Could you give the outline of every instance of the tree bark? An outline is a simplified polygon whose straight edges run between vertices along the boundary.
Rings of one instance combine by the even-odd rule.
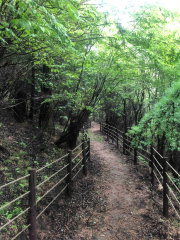
[[[14,113],[14,117],[17,122],[21,123],[25,121],[26,115],[26,99],[27,97],[25,92],[21,91],[19,91],[16,96],[15,105],[13,108]]]
[[[90,111],[86,109],[84,109],[76,116],[72,116],[70,117],[70,121],[68,125],[64,130],[64,131],[60,137],[55,143],[57,145],[59,145],[65,142],[66,142],[71,149],[75,148],[77,139],[79,132],[83,126],[84,122],[86,122],[90,114]]]
[[[124,123],[124,132],[127,133],[127,120],[126,107],[126,99],[123,99],[124,103],[124,117],[123,115]]]
[[[32,121],[33,120],[34,112],[34,101],[35,87],[35,70],[33,65],[32,68],[32,73],[31,88],[31,95],[30,110],[29,117]]]
[[[52,102],[45,102],[47,103],[43,103],[40,108],[39,121],[39,128],[40,128],[44,131],[49,133],[50,134],[54,136],[55,134],[54,119],[53,117],[54,113],[54,107]],[[44,95],[48,98],[51,94],[52,96],[52,89],[50,87],[43,85],[42,86],[42,91]],[[45,65],[43,65],[43,73],[44,73],[46,78],[48,79],[48,74],[50,71],[49,67]],[[41,101],[43,101],[47,98],[45,98]]]

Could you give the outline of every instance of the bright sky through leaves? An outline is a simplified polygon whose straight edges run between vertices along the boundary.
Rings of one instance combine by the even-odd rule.
[[[117,0],[107,0],[103,1],[108,3],[107,4],[115,6],[119,8],[119,10],[121,10],[125,7],[129,5],[134,6],[140,6],[145,4],[145,3],[149,4],[153,4],[157,3],[163,6],[168,9],[175,10],[177,10],[177,8],[180,12],[180,1],[176,0],[161,0],[157,1],[149,0],[137,0],[125,1],[119,0],[121,1]]]
[[[95,5],[99,3],[98,10],[101,11],[101,8],[105,11],[111,12],[112,9],[113,13],[113,18],[118,18],[121,20],[120,21],[124,27],[128,27],[128,22],[132,20],[131,19],[128,14],[128,12],[140,11],[139,10],[140,6],[142,6],[146,4],[151,4],[149,5],[157,4],[164,7],[169,10],[175,11],[179,11],[180,13],[180,1],[178,0],[127,0],[129,1],[123,0],[125,1],[119,0],[91,0],[87,3],[92,4],[94,4]],[[116,13],[115,15],[116,10],[117,12],[119,11],[120,13]]]

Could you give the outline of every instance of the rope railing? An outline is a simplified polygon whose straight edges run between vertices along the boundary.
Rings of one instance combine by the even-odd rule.
[[[29,191],[16,198],[0,207],[0,210],[4,209],[8,207],[20,199],[28,195],[29,193],[29,207],[23,211],[15,217],[7,222],[7,223],[0,227],[0,230],[8,226],[9,225],[23,214],[27,212],[30,208],[31,209],[29,217],[30,224],[25,228],[14,236],[11,240],[15,239],[21,234],[29,227],[30,239],[32,238],[30,237],[37,235],[36,231],[36,227],[34,225],[34,221],[43,214],[46,209],[55,201],[66,188],[68,188],[67,193],[69,197],[71,195],[70,194],[72,186],[72,180],[78,175],[83,167],[83,171],[84,175],[87,175],[87,167],[86,162],[91,159],[90,158],[90,139],[86,139],[88,140],[84,141],[71,151],[69,149],[68,153],[63,156],[44,166],[38,169],[33,169],[29,170],[29,174],[27,175],[5,184],[0,187],[0,189],[1,189],[10,185],[26,178],[29,177]],[[53,164],[54,164],[67,157],[68,163],[54,173],[36,186],[36,173],[39,173]],[[62,183],[65,178],[66,180],[66,185],[61,191],[61,192],[56,195],[53,199],[39,214],[34,220],[34,218],[36,215],[36,205],[48,194],[53,190],[60,184]],[[66,174],[55,184],[49,189],[40,197],[39,196],[36,202],[36,190],[38,189],[47,182],[49,181],[58,174],[64,170],[65,169],[67,169],[67,174]],[[72,171],[82,162],[84,163],[72,179]],[[72,159],[72,157],[73,151],[77,150],[77,149],[82,146],[82,150],[76,155],[74,159]],[[72,167],[73,161],[82,154],[84,156],[77,162],[73,168]]]
[[[18,200],[24,197],[30,193],[30,191],[29,191],[25,193],[15,199],[10,202],[9,202],[1,207],[0,206],[0,210],[4,209],[5,208]]]
[[[72,169],[72,171],[82,162],[83,158],[81,158]]]
[[[68,186],[68,184],[66,184],[66,185],[56,197],[54,197],[54,199],[45,207],[46,208],[42,210],[42,212],[35,218],[37,219],[41,216],[52,203],[57,199],[60,195]]]
[[[122,133],[124,132],[121,131],[117,128],[108,124],[104,123],[106,126],[109,126]]]
[[[73,180],[78,174],[82,169],[84,165],[83,165],[74,176],[72,179]]]
[[[25,176],[17,179],[8,183],[1,186],[0,185],[0,189],[1,189],[10,185],[24,179],[30,176],[30,174],[29,174]]]
[[[123,154],[125,154],[129,153],[133,156],[134,164],[137,164],[137,160],[138,158],[139,160],[139,164],[138,162],[139,166],[142,161],[142,164],[147,166],[151,171],[151,182],[154,187],[155,182],[155,178],[156,178],[158,183],[162,186],[163,186],[163,214],[166,218],[168,215],[168,202],[169,196],[167,199],[166,195],[168,195],[168,190],[169,188],[167,184],[169,179],[173,185],[178,192],[179,193],[180,193],[179,189],[168,174],[168,166],[170,167],[171,171],[173,171],[180,179],[180,174],[167,162],[167,158],[162,156],[155,148],[151,146],[150,151],[143,148],[145,147],[141,146],[137,146],[137,148],[135,148],[131,147],[131,141],[134,139],[127,133],[122,132],[124,136],[120,136],[118,133],[118,129],[114,127],[104,123],[103,125],[103,122],[101,126],[100,124],[100,131],[105,132],[103,133],[107,134],[107,139],[110,138],[114,139],[113,136],[115,136],[117,145],[117,148],[119,148],[119,144],[123,149]],[[171,191],[170,191],[173,196],[176,200],[177,201],[178,199],[176,195]],[[163,161],[161,164],[158,159],[158,157],[156,157],[156,153]],[[180,205],[180,201],[178,201],[179,206]],[[140,144],[143,144],[142,140]],[[112,130],[112,128],[114,129],[116,130]],[[148,154],[148,156],[145,155]],[[113,133],[115,132],[116,134]],[[161,181],[162,178],[162,183]]]
[[[166,174],[168,178],[176,189],[180,194],[180,190],[175,184],[167,172]]]
[[[112,130],[110,126],[109,125],[108,130],[111,132],[115,132],[113,129]]]
[[[163,168],[161,164],[159,162],[153,154],[153,157],[156,162],[163,171]],[[168,162],[167,161],[167,163],[168,163]]]
[[[103,123],[103,124],[112,128],[117,129],[117,128],[113,126],[106,123]]]
[[[37,173],[48,167],[53,164],[68,156],[68,154],[65,155],[58,159],[52,162],[37,170],[36,169],[36,173]]]
[[[168,184],[166,184],[169,190],[175,199],[179,206],[180,206],[180,202],[179,201],[172,190]]]
[[[102,123],[103,125],[112,127],[118,131],[122,133],[124,132],[121,131],[117,128],[108,124],[104,123]]]
[[[83,152],[83,150],[73,158],[72,162],[74,162],[77,157]]]
[[[146,162],[142,161],[143,160],[139,158],[139,156],[136,157],[140,160],[141,164],[142,162],[141,166],[142,164],[149,168],[149,166]]]
[[[176,173],[179,178],[180,178],[180,174],[167,162],[168,166]]]
[[[0,227],[0,231],[1,230],[6,227],[10,224],[15,220],[20,217],[20,216],[26,212],[31,208],[29,207],[23,211],[15,217],[9,221],[7,221],[9,222]]]
[[[153,149],[163,160],[163,156],[154,148]]]
[[[166,195],[173,209],[177,215],[180,220],[180,216],[174,206],[171,200],[168,195]]]
[[[109,132],[109,129],[105,128],[104,127],[103,131],[108,132]]]
[[[154,170],[153,172],[159,184],[162,186],[162,184],[156,174]]]
[[[118,138],[118,142],[119,141],[123,142],[123,138],[121,139]]]
[[[118,129],[117,129],[119,132],[123,134],[123,131],[121,131]]]
[[[138,151],[136,152],[141,155],[143,157],[148,161],[152,161],[151,160],[142,154]]]
[[[125,141],[130,142],[133,140],[128,140],[126,137]],[[125,135],[126,135],[126,134],[125,133]],[[127,134],[127,136],[128,136],[128,135]]]
[[[114,136],[112,137],[117,137],[117,133],[114,133],[110,132],[110,137],[111,137]]]
[[[31,224],[30,224],[27,226],[15,236],[10,240],[12,240],[16,239],[19,235],[23,233],[25,230],[31,226]]]
[[[159,174],[160,178],[163,179],[163,177],[161,173],[160,173],[158,169],[154,163],[153,161],[152,165],[153,164],[156,170]]]
[[[110,136],[110,138],[115,140],[116,142],[117,138],[116,136],[114,137],[115,136]]]
[[[71,151],[74,151],[79,148],[82,144],[83,143],[80,144]]]
[[[130,154],[134,156],[134,154],[132,152],[125,148],[125,150],[129,152]]]
[[[124,142],[124,144],[132,149],[134,148]]]
[[[67,174],[57,183],[51,188],[42,196],[37,200],[37,203],[40,201],[50,192],[64,180],[69,174],[70,173]]]
[[[117,131],[110,129],[110,131],[112,134],[116,134],[117,136]]]
[[[119,138],[123,139],[123,136],[122,136],[118,134],[118,138],[121,137]]]
[[[60,172],[68,166],[70,164],[68,164],[66,165],[55,173],[48,178],[43,181],[43,182],[36,186],[36,188],[38,188],[44,184],[45,182],[49,181],[49,180]]]
[[[144,151],[149,154],[151,154],[151,153],[143,148],[138,148]]]
[[[110,131],[104,130],[106,134]]]

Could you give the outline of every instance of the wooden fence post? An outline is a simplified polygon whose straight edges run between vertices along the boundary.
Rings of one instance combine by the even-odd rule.
[[[137,148],[134,148],[134,164],[137,165]]]
[[[167,185],[168,181],[167,172],[168,171],[167,158],[165,157],[163,157],[163,213],[164,217],[168,218],[168,196],[167,198],[168,193],[168,189]]]
[[[88,156],[90,162],[90,137],[88,140],[88,145],[89,155]]]
[[[82,162],[84,166],[83,167],[83,172],[86,177],[87,175],[87,169],[86,156],[85,143],[84,139],[82,142],[83,158],[83,161]]]
[[[107,142],[109,139],[109,125],[105,125],[107,126]]]
[[[125,147],[125,133],[123,131],[123,154],[126,154]]]
[[[119,149],[118,138],[118,130],[116,136],[117,149]]]
[[[29,213],[29,224],[31,224],[29,228],[29,235],[31,240],[37,240],[36,223],[36,218],[37,214],[36,209],[36,170],[34,169],[30,169],[32,170],[29,170],[30,175],[29,180],[29,189],[30,193],[29,194],[29,208],[30,206]]]
[[[72,193],[72,151],[70,150],[68,150],[68,163],[69,165],[67,167],[67,173],[69,173],[69,175],[67,177],[67,184],[68,182],[67,193],[68,197],[71,197]]]
[[[151,154],[150,155],[151,165],[150,163],[151,169],[151,183],[153,187],[155,183],[154,169],[154,163],[153,152],[153,148],[151,145],[150,152]]]
[[[112,125],[110,129],[111,135],[112,143],[114,143],[114,137],[113,133],[113,129]]]

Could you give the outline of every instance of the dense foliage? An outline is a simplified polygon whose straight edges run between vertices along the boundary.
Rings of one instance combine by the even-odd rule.
[[[129,129],[135,138],[134,145],[141,141],[148,145],[153,142],[156,146],[159,140],[163,138],[164,149],[174,150],[180,148],[179,143],[179,79],[180,75],[179,68],[180,63],[179,40],[179,22],[180,16],[178,12],[172,12],[157,5],[146,5],[131,14],[131,21],[127,27],[123,27],[115,13],[108,13],[85,1],[76,0],[70,1],[49,0],[43,1],[0,0],[0,98],[8,100],[10,106],[22,104],[16,99],[25,100],[26,116],[32,119],[38,112],[39,116],[39,127],[53,135],[54,121],[58,121],[64,125],[64,131],[56,142],[57,145],[67,141],[71,149],[75,145],[78,133],[83,124],[88,119],[94,108],[105,113],[106,121],[124,128],[125,133]],[[17,114],[23,109],[23,105],[20,109],[14,108]],[[25,91],[25,95],[16,95],[20,91]],[[39,113],[36,109],[40,109]]]

